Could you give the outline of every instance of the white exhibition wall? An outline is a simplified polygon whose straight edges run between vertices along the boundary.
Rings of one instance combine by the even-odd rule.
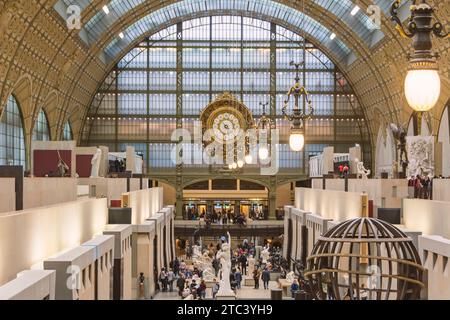
[[[445,178],[450,176],[450,160],[449,162],[450,156],[450,126],[449,107],[446,107],[442,115],[439,129],[438,138],[438,142],[442,143],[442,174]]]
[[[450,179],[433,179],[433,200],[450,202]],[[447,162],[450,163],[450,161]]]
[[[0,213],[3,212],[15,211],[15,178],[0,178]]]
[[[423,235],[435,235],[444,237],[450,240],[450,202],[435,201],[416,199],[403,199],[403,224],[407,229],[422,232]]]
[[[15,278],[18,273],[30,267],[59,252],[78,246],[82,243],[91,239],[94,235],[101,234],[108,220],[107,199],[88,199],[14,212],[0,213],[0,285]]]
[[[408,187],[406,179],[348,179],[348,192],[364,192],[368,194],[369,200],[373,200],[375,207],[392,208],[401,208],[401,198],[408,198]],[[326,190],[345,191],[345,179],[325,179]],[[312,188],[317,189],[323,189],[323,179],[312,179]]]
[[[450,278],[449,274],[450,262],[450,240],[437,236],[419,236],[419,253],[420,251],[423,266],[427,269],[428,277],[428,300],[450,300]]]
[[[163,208],[163,188],[159,187],[154,187],[156,188],[145,189],[122,194],[125,196],[128,196],[129,200],[128,206],[132,208],[132,224],[141,224],[148,218],[154,215]]]
[[[41,178],[35,177],[33,178],[24,178],[23,187],[23,208],[26,209],[34,208],[43,206],[47,206],[59,203],[68,202],[77,200],[77,178]]]
[[[349,192],[303,188],[295,188],[295,207],[302,210],[321,216],[324,218],[339,221],[344,221],[353,218],[361,217],[362,209],[362,194],[355,192]]]

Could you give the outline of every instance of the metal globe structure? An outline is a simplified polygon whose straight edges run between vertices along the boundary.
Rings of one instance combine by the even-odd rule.
[[[358,218],[343,222],[334,227],[321,236],[315,244],[311,254],[308,258],[305,276],[308,281],[313,300],[412,300],[419,299],[421,290],[424,286],[422,279],[424,269],[421,264],[419,255],[411,239],[396,227],[386,222],[377,219],[367,218]]]

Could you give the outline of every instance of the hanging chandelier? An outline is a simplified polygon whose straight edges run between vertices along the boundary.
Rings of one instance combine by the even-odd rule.
[[[410,9],[411,13],[406,28],[403,26],[402,22],[398,16],[398,11],[401,5],[401,0],[396,0],[391,7],[391,20],[395,22],[396,28],[402,37],[407,38],[413,38],[412,45],[414,53],[408,56],[409,60],[408,72],[405,79],[405,96],[410,107],[418,113],[426,112],[433,108],[439,99],[440,93],[441,83],[436,60],[439,56],[432,52],[432,34],[440,38],[444,38],[449,37],[449,33],[445,33],[444,27],[439,21],[433,22],[433,17],[434,9],[423,0],[418,4],[413,0]]]
[[[299,68],[304,65],[304,62],[298,63],[291,61],[290,65],[295,66],[296,70],[295,84],[291,87],[287,93],[287,98],[284,102],[282,113],[286,119],[292,122],[291,132],[289,139],[290,148],[294,151],[300,151],[303,149],[305,140],[304,136],[305,128],[305,122],[313,116],[314,110],[311,100],[307,91],[300,83]],[[300,99],[303,95],[308,106],[308,114],[300,108]],[[287,110],[292,95],[294,98],[294,104],[292,114],[288,114]],[[303,39],[304,43],[305,39]]]
[[[271,118],[267,116],[266,111],[266,107],[268,106],[268,102],[260,102],[259,105],[261,106],[263,110],[262,115],[257,124],[258,135],[260,138],[263,136],[267,137],[267,143],[264,145],[259,145],[258,155],[261,160],[266,160],[269,156],[269,150],[270,132],[271,131],[273,122]]]

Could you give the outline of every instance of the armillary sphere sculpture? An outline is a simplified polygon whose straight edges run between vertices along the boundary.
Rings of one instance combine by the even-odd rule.
[[[319,300],[409,300],[419,299],[421,290],[424,286],[422,279],[424,269],[421,264],[419,255],[411,239],[396,227],[381,220],[369,218],[356,218],[339,224],[328,231],[318,239],[311,254],[308,258],[305,276],[309,281],[312,297]]]

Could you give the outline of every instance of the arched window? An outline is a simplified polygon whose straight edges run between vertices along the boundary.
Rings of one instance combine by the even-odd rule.
[[[23,126],[22,116],[16,99],[12,95],[8,97],[7,103],[0,120],[0,165],[21,165],[25,167],[25,146]]]
[[[99,89],[87,115],[81,140],[84,145],[107,145],[111,151],[123,151],[128,144],[144,155],[144,165],[147,169],[176,167],[171,153],[175,145],[171,138],[172,131],[179,126],[193,133],[194,122],[199,119],[202,110],[219,95],[226,91],[230,92],[250,109],[256,122],[263,114],[262,103],[269,102],[271,107],[267,109],[279,132],[279,170],[301,170],[306,173],[309,158],[322,152],[324,147],[335,146],[335,152],[346,152],[357,143],[362,146],[364,163],[371,163],[371,153],[369,133],[362,108],[351,86],[339,69],[327,55],[307,39],[305,51],[302,45],[303,40],[301,35],[273,22],[238,16],[211,16],[180,22],[148,37],[125,55],[116,65]],[[305,84],[315,109],[315,116],[307,123],[305,135],[305,149],[301,152],[293,152],[288,144],[292,124],[281,114],[287,91],[294,83],[295,71],[289,63],[293,60],[297,62],[304,61],[300,74],[301,83]],[[192,156],[191,164],[184,164],[184,168],[208,168],[202,161],[201,152],[194,152],[194,145],[188,144],[182,147]],[[181,32],[182,37],[177,40],[177,32]],[[301,106],[305,107],[305,100],[301,100]]]
[[[38,117],[34,126],[32,140],[37,141],[46,141],[50,140],[50,133],[49,126],[46,114],[42,109],[39,113]]]
[[[67,121],[64,126],[63,133],[63,139],[64,141],[68,141],[73,140],[73,136],[71,127],[69,122]]]

